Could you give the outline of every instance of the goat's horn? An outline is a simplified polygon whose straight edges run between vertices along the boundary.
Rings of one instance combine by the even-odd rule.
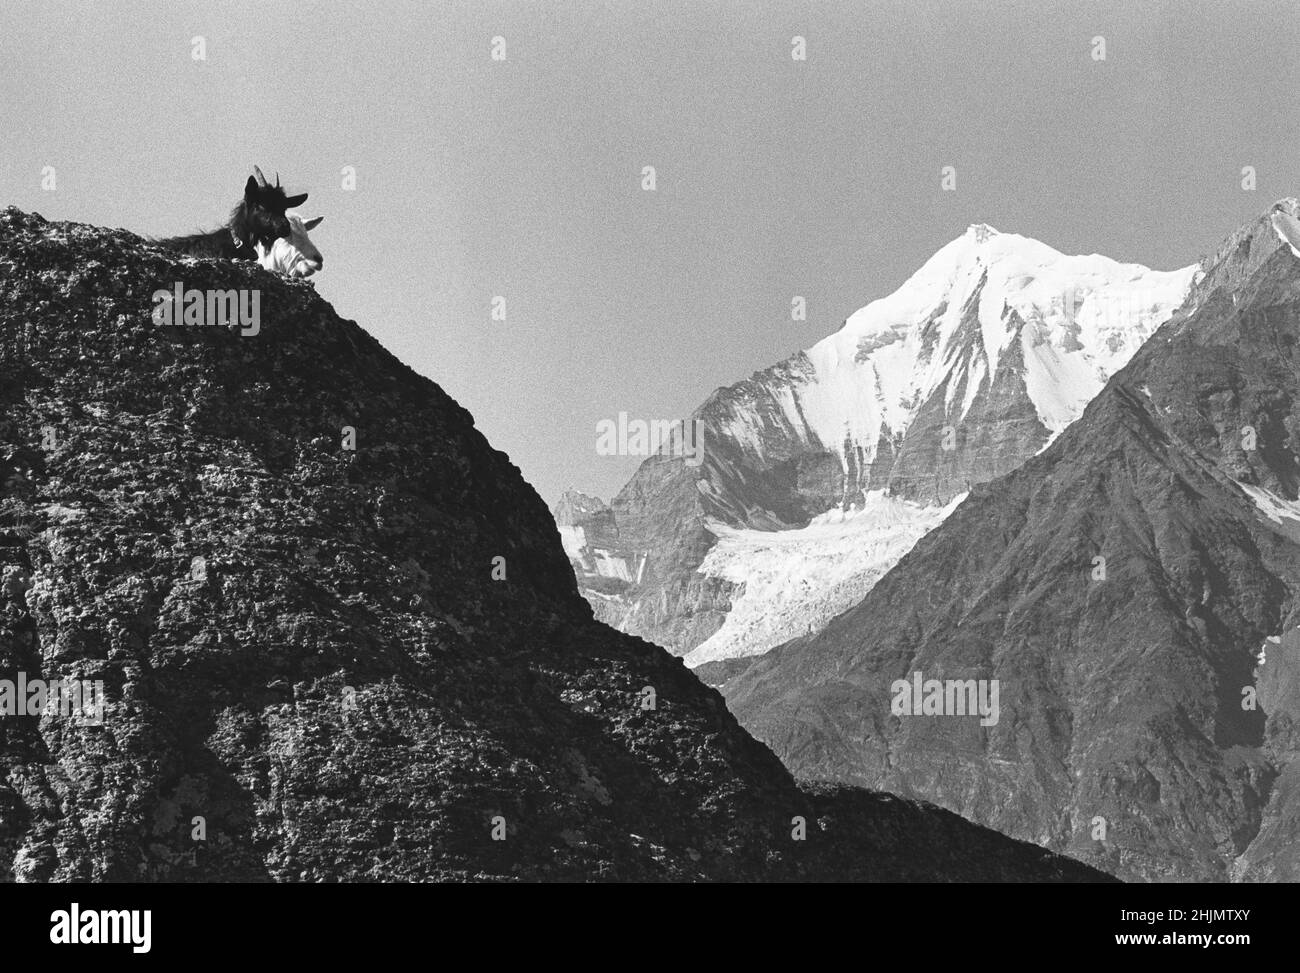
[[[253,168],[253,172],[256,180],[259,187],[264,189],[267,188],[267,183],[259,167],[255,165]]]
[[[275,184],[278,189],[280,186],[280,179],[278,175],[278,170],[276,173],[276,182]]]

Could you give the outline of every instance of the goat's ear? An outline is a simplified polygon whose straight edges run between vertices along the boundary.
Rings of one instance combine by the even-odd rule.
[[[307,192],[299,195],[287,197],[285,207],[285,209],[290,209],[301,205],[308,197]]]
[[[315,218],[307,220],[304,224],[305,229],[310,230],[315,229],[323,220],[323,216],[319,216]]]
[[[257,198],[258,190],[258,184],[254,177],[250,176],[245,185],[244,196],[245,201],[250,203]]]

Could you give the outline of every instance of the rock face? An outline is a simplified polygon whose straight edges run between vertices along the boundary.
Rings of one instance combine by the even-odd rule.
[[[857,783],[934,801],[971,819],[1064,852],[1126,878],[1154,880],[1294,880],[1300,876],[1300,802],[1297,719],[1300,714],[1300,505],[1296,505],[1300,443],[1300,257],[1275,224],[1298,213],[1293,199],[1233,235],[1208,263],[1186,306],[1154,334],[1070,428],[1038,457],[973,492],[858,603],[817,635],[775,650],[726,682],[724,692],[741,721],[798,775]],[[895,705],[895,682],[923,679],[998,680],[1001,718],[987,727],[973,717],[910,715]]]
[[[57,709],[0,714],[0,879],[23,881],[312,881],[512,879],[1099,879],[1100,873],[915,802],[845,788],[800,789],[770,751],[743,732],[718,696],[663,650],[595,623],[575,584],[554,526],[539,498],[442,389],[403,366],[356,324],[339,318],[307,282],[284,280],[248,264],[176,258],[125,232],[54,223],[11,209],[0,215],[0,701],[19,679],[101,682],[105,701],[99,726]],[[201,293],[241,289],[261,302],[257,334],[223,326],[156,326],[151,295],[179,283]],[[807,824],[806,841],[791,840],[799,817]]]
[[[711,396],[693,416],[704,424],[705,460],[699,467],[667,454],[650,457],[610,505],[610,517],[569,555],[584,592],[604,621],[687,656],[691,665],[765,652],[797,630],[819,630],[828,618],[852,605],[911,545],[914,524],[933,524],[949,503],[972,487],[1015,469],[1075,419],[1106,380],[1182,302],[1198,268],[1163,273],[1097,256],[1069,257],[1031,239],[977,225],[943,248],[897,291],[851,315],[842,328],[810,349]],[[772,602],[767,581],[770,544],[761,533],[810,528],[827,539],[826,568]],[[747,530],[734,547],[761,552],[752,564],[730,551],[706,561],[719,536]],[[849,545],[865,553],[848,561],[832,552]],[[747,622],[730,618],[745,597]],[[921,509],[918,514],[884,500],[905,501]],[[878,536],[864,536],[867,522],[879,523]],[[771,604],[771,618],[754,619]]]

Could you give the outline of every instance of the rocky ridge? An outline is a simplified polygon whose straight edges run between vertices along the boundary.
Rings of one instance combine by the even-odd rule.
[[[101,726],[56,712],[0,716],[0,879],[19,881],[783,880],[1100,880],[1100,873],[920,803],[849,788],[802,787],[728,712],[721,698],[662,649],[597,624],[580,595],[550,515],[514,466],[473,428],[472,417],[436,385],[400,363],[354,322],[341,319],[308,282],[282,279],[248,264],[178,258],[127,232],[47,220],[9,208],[0,219],[0,679],[98,680],[106,698]],[[257,293],[262,317],[255,335],[225,326],[156,326],[151,295],[178,282],[185,289]]]

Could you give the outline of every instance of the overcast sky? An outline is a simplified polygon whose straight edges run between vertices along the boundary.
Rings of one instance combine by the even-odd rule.
[[[813,3],[520,0],[506,3],[32,3],[0,2],[0,204],[159,236],[221,223],[255,162],[311,198],[305,209],[326,219],[313,236],[327,257],[318,292],[467,407],[495,447],[506,451],[550,504],[567,485],[610,498],[640,460],[596,454],[596,423],[625,412],[644,419],[686,416],[716,387],[733,383],[834,331],[858,307],[893,290],[934,251],[976,221],[1035,237],[1069,254],[1094,252],[1167,270],[1193,262],[1279,196],[1300,194],[1300,129],[1294,124],[1300,61],[1300,4],[1267,2],[817,0]],[[789,320],[793,295],[808,299],[808,321]],[[940,168],[956,167],[957,192],[941,192]],[[806,37],[807,61],[791,60],[793,36]],[[1241,168],[1255,167],[1258,190],[1243,191]],[[343,166],[356,166],[356,191],[341,188]],[[505,297],[506,321],[490,320],[495,295]],[[41,190],[44,166],[56,169],[57,190]],[[641,189],[646,165],[656,167],[656,191]],[[505,61],[492,60],[493,37],[505,38]],[[1105,37],[1106,61],[1092,59],[1095,36]],[[194,37],[202,37],[207,60],[194,60]]]

